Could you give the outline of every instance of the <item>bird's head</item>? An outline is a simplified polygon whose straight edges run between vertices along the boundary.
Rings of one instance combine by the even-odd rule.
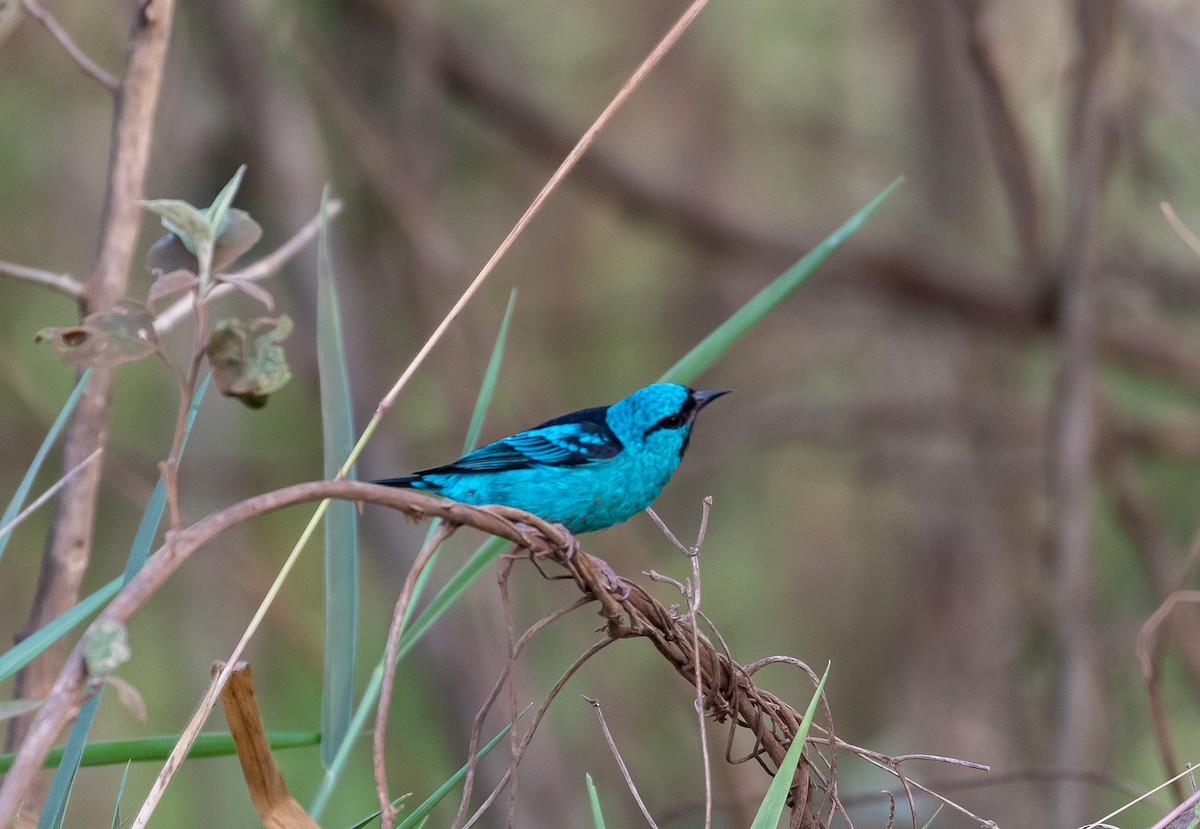
[[[642,447],[658,453],[682,455],[687,447],[695,417],[708,403],[725,394],[730,390],[695,391],[679,384],[657,383],[638,390],[610,407],[607,414],[608,425],[626,447]]]

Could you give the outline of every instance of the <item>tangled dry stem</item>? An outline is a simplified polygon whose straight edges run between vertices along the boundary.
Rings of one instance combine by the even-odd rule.
[[[114,599],[83,636],[64,665],[0,789],[0,826],[8,825],[57,736],[75,718],[90,689],[82,648],[97,625],[124,623],[151,598],[184,562],[226,529],[275,509],[329,498],[372,503],[398,510],[417,520],[439,517],[451,527],[466,526],[510,541],[547,576],[566,575],[582,594],[572,606],[545,618],[514,643],[510,650],[514,660],[532,635],[567,612],[595,601],[604,620],[604,636],[576,660],[540,707],[531,727],[513,750],[514,767],[532,740],[534,729],[557,692],[584,662],[603,648],[629,638],[647,638],[682,678],[693,685],[699,676],[698,698],[713,721],[733,723],[726,754],[730,763],[754,760],[773,775],[803,720],[796,708],[753,684],[754,673],[766,665],[786,662],[816,676],[797,659],[774,658],[745,666],[737,664],[723,646],[719,652],[706,635],[694,629],[689,617],[662,604],[637,583],[617,575],[606,562],[581,550],[577,541],[562,529],[526,513],[502,507],[476,508],[421,493],[344,480],[303,483],[250,498],[213,514],[189,528],[169,534],[166,542]],[[830,709],[825,703],[823,735],[813,736],[792,787],[793,827],[824,827],[834,812],[845,815],[837,801],[832,748],[855,753],[909,783],[899,766],[903,758],[890,758],[846,744],[833,736]],[[742,758],[732,756],[733,733],[741,727],[752,735],[753,746]],[[493,691],[492,700],[497,698],[511,668],[512,659]],[[942,797],[933,795],[968,815],[976,817]],[[511,777],[511,768],[490,802]]]

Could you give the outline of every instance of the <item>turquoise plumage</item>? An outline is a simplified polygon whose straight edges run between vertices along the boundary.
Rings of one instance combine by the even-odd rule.
[[[502,504],[524,510],[576,533],[597,531],[625,521],[650,505],[673,475],[689,443],[695,416],[709,403],[728,391],[695,391],[678,384],[660,383],[645,387],[612,405],[576,411],[477,449],[454,462],[406,476],[375,481],[380,484],[424,490],[472,505]]]

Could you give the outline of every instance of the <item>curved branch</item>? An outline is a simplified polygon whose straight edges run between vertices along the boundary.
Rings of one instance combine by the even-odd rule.
[[[211,515],[186,530],[169,534],[165,543],[89,627],[64,664],[0,788],[0,827],[8,825],[62,729],[74,719],[89,690],[83,652],[89,633],[96,625],[114,622],[122,625],[143,606],[178,568],[209,541],[227,529],[249,519],[285,507],[328,498],[373,503],[397,509],[418,520],[438,516],[448,523],[473,527],[485,533],[502,537],[538,554],[547,554],[551,545],[564,543],[564,535],[534,516],[524,516],[522,522],[537,530],[530,534],[496,513],[409,490],[402,490],[353,481],[339,480],[302,483],[250,498]]]

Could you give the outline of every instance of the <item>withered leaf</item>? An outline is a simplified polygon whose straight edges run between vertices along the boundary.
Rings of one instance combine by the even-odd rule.
[[[237,398],[251,408],[259,408],[266,404],[269,396],[284,386],[291,378],[283,349],[279,344],[292,331],[292,323],[289,317],[283,315],[277,318],[260,318],[248,323],[235,319],[220,320],[214,325],[205,349],[213,370],[213,378],[222,394]]]
[[[89,314],[78,326],[42,328],[35,336],[35,342],[49,342],[66,365],[74,367],[114,366],[126,362],[137,360],[155,352],[158,347],[158,339],[154,327],[154,316],[147,307],[132,300],[122,299],[117,302],[111,310]]]

